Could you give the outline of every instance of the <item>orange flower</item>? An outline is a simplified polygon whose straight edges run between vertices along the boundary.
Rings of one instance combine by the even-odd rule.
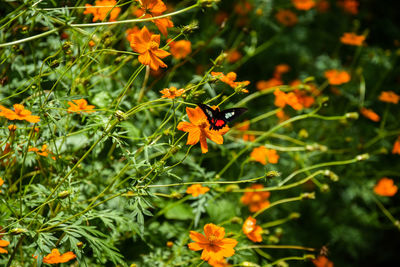
[[[290,118],[289,117],[286,113],[285,115],[285,112],[283,110],[279,110],[276,114],[276,115],[278,118],[280,122],[282,122]]]
[[[227,52],[227,59],[228,63],[232,64],[233,63],[234,63],[242,58],[242,54],[239,51],[235,49],[232,49]]]
[[[329,9],[330,5],[330,3],[326,0],[318,0],[316,4],[316,8],[319,12],[323,13],[325,12]]]
[[[31,115],[31,111],[25,109],[23,105],[21,104],[14,104],[13,107],[14,107],[14,111],[6,108],[2,106],[0,106],[0,116],[4,116],[5,117],[9,120],[25,120],[32,123],[36,123],[40,121],[40,117],[38,116]]]
[[[329,259],[324,256],[318,256],[317,259],[312,260],[312,261],[316,267],[332,267],[334,266],[332,262],[328,260]]]
[[[241,16],[245,16],[251,11],[252,7],[252,6],[248,1],[244,0],[244,1],[242,0],[235,5],[234,10],[235,13]]]
[[[316,3],[315,2],[314,0],[292,0],[292,2],[296,9],[301,10],[308,10],[314,7]]]
[[[127,34],[127,37],[126,37],[129,42],[132,42],[133,41],[133,37],[134,35],[139,33],[140,31],[140,29],[136,26],[135,26],[132,28],[127,29],[125,33]]]
[[[187,188],[186,194],[192,194],[193,197],[196,197],[200,195],[204,194],[210,190],[208,187],[204,187],[200,184],[194,184]]]
[[[226,259],[222,258],[224,259],[219,260],[215,260],[211,259],[207,263],[213,267],[231,267],[232,265],[228,263],[227,263]]]
[[[249,210],[252,212],[256,212],[265,208],[269,206],[271,202],[267,201],[270,196],[270,192],[258,191],[249,191],[244,193],[244,194],[241,198],[241,202],[244,204],[249,206]],[[254,184],[249,188],[247,188],[248,190],[255,189],[255,190],[264,188],[262,184]]]
[[[358,13],[358,8],[359,4],[357,0],[341,0],[338,2],[338,6],[339,6],[346,12],[350,14],[355,15]]]
[[[133,39],[130,43],[132,49],[140,54],[138,58],[141,63],[145,65],[150,65],[150,69],[157,70],[161,67],[164,68],[168,66],[159,58],[164,58],[171,54],[170,53],[159,48],[160,42],[160,35],[156,35],[149,32],[147,28],[144,26],[139,33],[133,35]]]
[[[324,73],[326,78],[328,79],[329,84],[334,85],[338,85],[349,82],[351,78],[349,73],[345,71],[340,71],[332,69],[333,70],[328,70]]]
[[[185,58],[192,52],[191,47],[191,42],[187,40],[181,40],[174,42],[174,41],[169,44],[170,48],[171,55],[175,58],[177,59],[181,59]]]
[[[244,132],[248,131],[248,130],[250,126],[250,121],[248,120],[246,120],[241,123],[234,125],[239,125],[241,126],[237,128],[238,130]],[[243,133],[242,139],[245,141],[253,141],[255,140],[255,136],[250,134]]]
[[[139,9],[135,9],[133,12],[137,17],[146,18],[156,17],[162,15],[164,11],[168,10],[167,9],[166,5],[160,0],[135,0],[141,4],[141,6]],[[159,18],[161,19],[157,19],[153,20],[153,21],[158,28],[161,33],[166,37],[167,37],[168,33],[168,28],[170,28],[174,26],[173,22],[168,18]]]
[[[96,106],[92,105],[88,105],[87,101],[84,99],[78,99],[72,101],[76,103],[75,104],[69,101],[67,104],[71,106],[68,108],[68,113],[72,113],[74,112],[79,114],[79,113],[83,112],[90,113],[94,112],[92,109]]]
[[[391,179],[386,177],[382,177],[374,187],[374,192],[379,195],[384,196],[392,196],[396,194],[398,189],[398,188],[395,184],[394,186],[394,181]]]
[[[341,36],[340,41],[344,44],[356,46],[361,46],[363,43],[366,37],[363,35],[357,35],[354,33],[344,33],[342,37]]]
[[[47,145],[46,144],[42,145],[42,146],[40,150],[38,148],[32,147],[28,149],[28,151],[32,151],[37,153],[37,154],[45,157],[48,156],[49,152],[51,152],[47,149]]]
[[[360,113],[365,117],[375,122],[381,121],[380,120],[380,116],[373,111],[373,110],[365,108],[361,108]]]
[[[400,156],[400,135],[395,142],[392,150],[392,154],[399,154]]]
[[[266,81],[264,80],[258,81],[256,84],[256,88],[261,91],[269,88],[274,87],[281,85],[283,85],[283,83],[281,79],[274,78],[270,78],[272,79]]]
[[[285,26],[289,26],[287,27],[294,26],[296,23],[297,25],[298,20],[297,15],[293,12],[289,10],[279,10],[276,14],[275,16],[278,22]]]
[[[287,93],[287,94],[281,91],[279,90],[281,89],[277,89],[274,91],[275,99],[274,104],[278,107],[284,108],[286,105],[290,105],[293,109],[298,110],[299,110],[303,109],[303,105],[300,102],[298,97],[297,97],[295,93],[291,92]]]
[[[278,64],[275,68],[274,72],[274,76],[275,78],[280,79],[282,75],[283,74],[289,72],[290,68],[290,66],[286,64]]]
[[[0,239],[0,254],[8,254],[8,251],[3,248],[4,247],[8,246],[10,243],[9,241],[4,240]]]
[[[263,231],[261,227],[258,225],[256,225],[256,219],[255,219],[250,216],[245,220],[245,221],[242,227],[242,229],[244,233],[251,241],[256,242],[261,242],[262,240],[262,235],[261,235]]]
[[[12,124],[8,126],[8,128],[10,132],[14,132],[17,128],[17,126],[13,124]]]
[[[190,145],[194,145],[200,142],[202,153],[207,153],[208,151],[207,141],[206,140],[207,138],[214,142],[218,144],[223,144],[223,139],[222,135],[224,135],[229,129],[228,125],[218,131],[209,129],[210,125],[208,121],[206,116],[200,107],[192,108],[187,107],[186,111],[189,118],[190,122],[180,122],[177,127],[178,130],[184,131],[189,133],[188,139],[186,144]]]
[[[201,255],[201,259],[207,261],[211,260],[214,261],[219,261],[226,257],[232,256],[235,252],[234,247],[239,243],[235,240],[230,238],[224,238],[225,234],[225,228],[217,226],[211,223],[204,225],[204,231],[205,235],[194,231],[190,231],[190,238],[196,242],[188,244],[189,249],[195,251],[203,250]]]
[[[162,97],[162,98],[166,98],[173,99],[182,95],[185,91],[185,89],[176,89],[178,88],[171,86],[173,87],[167,88],[165,88],[159,92],[163,94]]]
[[[93,6],[89,4],[85,4],[86,9],[85,10],[83,14],[93,14],[93,19],[92,21],[94,22],[98,20],[103,21],[109,13],[109,21],[115,21],[119,14],[121,10],[119,7],[115,7],[117,3],[116,0],[98,0],[96,1],[95,2],[95,6]]]
[[[52,249],[51,253],[44,257],[43,258],[43,263],[51,264],[64,263],[76,258],[76,255],[72,252],[70,251],[65,253],[61,255],[58,249],[54,248],[56,249]],[[33,257],[37,259],[38,256],[35,256]]]
[[[265,148],[267,147],[261,146],[260,147],[254,148],[250,155],[251,159],[252,159],[255,161],[259,162],[264,165],[267,165],[267,159],[269,163],[275,164],[277,163],[279,159],[279,155],[276,152],[276,150],[270,149]]]
[[[221,72],[211,72],[211,75],[218,78],[220,80],[225,83],[229,85],[233,88],[235,88],[239,86],[246,86],[251,83],[249,81],[235,82],[237,75],[235,72],[230,72],[226,75],[225,75]]]
[[[0,180],[0,188],[4,183],[4,181],[1,177]],[[0,254],[1,252],[1,244],[0,246]],[[0,193],[2,193],[2,190],[0,190]],[[1,243],[1,239],[0,241]]]
[[[392,91],[382,91],[379,97],[379,100],[384,102],[396,104],[400,101],[400,96],[395,93]]]

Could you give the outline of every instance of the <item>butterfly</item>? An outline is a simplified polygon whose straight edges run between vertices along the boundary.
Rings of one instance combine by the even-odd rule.
[[[198,104],[198,105],[202,110],[206,116],[208,121],[210,125],[210,130],[219,130],[226,126],[228,122],[229,122],[233,120],[248,110],[245,108],[232,108],[220,111],[221,110],[217,107],[215,110],[209,106],[205,104]]]

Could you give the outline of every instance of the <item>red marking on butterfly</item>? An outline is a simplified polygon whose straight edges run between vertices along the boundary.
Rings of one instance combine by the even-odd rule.
[[[203,104],[198,104],[198,105],[202,110],[206,116],[208,121],[210,125],[210,130],[219,130],[226,126],[228,122],[232,121],[233,120],[248,110],[245,108],[233,108],[220,111],[218,107],[214,109],[207,105]]]

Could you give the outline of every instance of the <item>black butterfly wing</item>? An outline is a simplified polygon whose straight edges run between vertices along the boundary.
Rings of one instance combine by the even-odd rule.
[[[247,108],[232,108],[224,110],[220,112],[219,111],[219,116],[224,120],[228,122],[232,121],[248,110]]]

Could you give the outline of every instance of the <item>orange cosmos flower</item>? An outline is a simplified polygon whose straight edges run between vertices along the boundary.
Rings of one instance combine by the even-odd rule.
[[[361,46],[363,43],[366,37],[363,35],[357,35],[354,33],[344,33],[342,37],[341,36],[340,41],[344,44],[356,46]]]
[[[166,5],[160,0],[135,0],[141,4],[141,6],[139,9],[135,9],[133,12],[137,17],[146,18],[156,17],[162,15],[167,9]],[[157,19],[153,20],[153,21],[158,28],[161,33],[166,37],[167,37],[168,33],[168,28],[170,28],[174,26],[173,22],[168,18],[159,18],[161,19]]]
[[[375,122],[381,121],[380,120],[380,116],[373,111],[373,110],[365,108],[361,108],[360,111],[361,114],[365,117]]]
[[[221,72],[211,72],[211,75],[218,78],[220,80],[225,83],[229,85],[233,88],[235,88],[239,86],[246,86],[251,83],[249,81],[235,82],[237,75],[235,72],[230,72],[226,75],[225,75]]]
[[[134,35],[139,33],[140,31],[140,29],[136,26],[132,27],[134,28],[130,28],[126,30],[127,37],[126,37],[129,42],[132,42],[133,41],[133,37]]]
[[[289,72],[290,68],[290,66],[286,64],[278,64],[275,68],[274,72],[274,76],[275,78],[280,79],[282,75],[283,74]]]
[[[12,132],[16,131],[17,127],[16,125],[12,124],[8,126],[9,131]]]
[[[227,59],[228,63],[234,63],[242,58],[242,54],[236,49],[232,49],[227,52]]]
[[[277,163],[279,159],[279,155],[276,152],[276,150],[270,149],[265,148],[267,147],[261,146],[260,147],[254,148],[250,155],[251,159],[252,159],[255,161],[259,162],[264,165],[268,164],[266,163],[268,162],[274,164],[276,164]]]
[[[45,144],[43,145],[42,145],[41,149],[40,149],[33,147],[29,148],[28,151],[32,151],[37,153],[37,154],[45,157],[48,156],[49,152],[51,152],[47,149],[47,145]]]
[[[292,92],[286,93],[279,90],[281,89],[277,89],[274,91],[275,99],[274,104],[278,107],[284,108],[287,105],[291,106],[292,108],[296,110],[300,110],[303,109],[303,105],[300,103],[299,99],[296,95],[296,94]]]
[[[237,3],[234,8],[234,12],[237,14],[241,16],[245,16],[251,11],[252,7],[252,6],[249,2],[244,0]]]
[[[79,114],[79,113],[83,112],[90,113],[94,112],[92,109],[96,106],[92,105],[88,105],[87,101],[84,99],[76,99],[78,100],[73,100],[73,102],[68,101],[68,105],[70,105],[70,107],[68,109],[68,113],[72,113],[74,112]],[[74,102],[76,103],[73,103]]]
[[[281,85],[283,85],[283,81],[279,78],[280,79],[274,78],[270,78],[272,79],[265,81],[267,80],[262,80],[257,82],[256,84],[256,88],[261,91],[269,88],[274,87]]]
[[[294,26],[298,21],[297,15],[293,12],[289,10],[280,10],[276,13],[275,17],[279,23],[283,24],[282,25],[290,27],[290,26]]]
[[[329,9],[330,5],[330,3],[326,0],[318,0],[316,4],[316,8],[319,12],[323,13],[325,12]]]
[[[301,10],[308,10],[314,7],[316,3],[315,2],[314,0],[292,0],[292,2],[296,9]]]
[[[109,21],[115,21],[119,14],[121,10],[119,7],[115,7],[116,3],[117,4],[116,0],[98,0],[96,1],[95,2],[95,6],[93,6],[89,4],[85,4],[86,9],[85,10],[83,14],[93,14],[93,19],[92,21],[94,22],[98,20],[103,21],[109,13]]]
[[[162,98],[166,98],[173,99],[182,95],[185,91],[185,89],[176,89],[178,88],[171,86],[173,87],[167,88],[166,88],[160,91],[163,95],[162,94]]]
[[[13,107],[14,107],[14,111],[10,109],[8,109],[2,106],[0,106],[0,116],[4,116],[5,117],[9,120],[25,120],[32,123],[36,123],[40,121],[40,117],[38,116],[31,115],[31,111],[25,109],[23,105],[21,104],[14,104]]]
[[[255,219],[250,216],[245,220],[245,221],[242,227],[242,229],[244,233],[251,241],[256,242],[261,242],[262,240],[262,235],[261,235],[263,231],[261,227],[258,225],[256,225],[256,219]]]
[[[317,267],[334,267],[333,263],[330,261],[329,261],[327,257],[323,256],[318,256],[316,259],[312,260],[313,264]]]
[[[169,44],[170,48],[171,55],[175,58],[178,59],[182,59],[187,57],[192,51],[191,46],[191,42],[187,40],[180,40],[178,41],[174,41]]]
[[[269,206],[270,202],[269,203],[268,199],[270,196],[270,192],[258,191],[249,191],[244,193],[244,194],[241,198],[241,202],[244,204],[249,206],[249,210],[252,212],[256,212],[265,208]],[[262,184],[254,184],[249,188],[247,188],[248,190],[255,189],[260,189],[264,188]]]
[[[180,122],[177,127],[178,130],[184,131],[189,133],[188,139],[186,144],[190,145],[194,145],[200,142],[202,153],[207,153],[208,151],[207,141],[206,140],[207,138],[214,142],[218,144],[223,144],[223,136],[229,129],[228,125],[218,131],[209,129],[210,125],[208,121],[206,116],[200,107],[192,108],[187,107],[186,111],[189,118],[190,122]],[[216,107],[212,107],[215,109]]]
[[[392,150],[392,154],[399,154],[400,156],[400,135],[395,142]]]
[[[0,253],[3,254],[8,254],[8,251],[3,248],[7,246],[11,243],[8,241],[4,240],[0,239]]]
[[[355,15],[358,13],[358,9],[359,3],[357,0],[339,0],[337,4],[347,13],[354,15]]]
[[[4,181],[1,177],[0,180],[0,188],[4,183]],[[1,244],[0,246],[0,254],[1,252]],[[2,190],[0,190],[0,193],[2,193]],[[1,243],[1,239],[0,241]]]
[[[235,126],[239,125],[241,126],[237,128],[238,130],[244,132],[248,131],[248,130],[250,126],[250,121],[248,120],[246,120],[241,123],[236,124]],[[255,136],[250,134],[243,133],[242,139],[245,141],[253,141],[255,140]]]
[[[399,102],[400,98],[400,96],[398,95],[392,91],[382,91],[379,97],[379,100],[384,102],[396,104]]]
[[[204,194],[210,190],[208,187],[204,187],[200,184],[194,184],[187,188],[186,194],[192,194],[193,197],[196,197],[200,195]]]
[[[215,260],[211,259],[207,263],[213,267],[231,267],[232,265],[228,263],[227,263],[226,259],[222,258],[224,259],[219,260]]]
[[[235,240],[230,238],[224,238],[225,234],[225,229],[216,225],[209,223],[204,226],[204,231],[205,235],[194,231],[190,231],[190,238],[196,242],[188,244],[189,249],[195,251],[203,250],[201,255],[201,259],[207,261],[211,260],[214,261],[219,261],[226,257],[232,256],[235,252],[234,247],[239,243]]]
[[[76,255],[72,252],[70,251],[65,253],[61,255],[58,249],[54,248],[56,249],[52,249],[51,253],[44,257],[43,258],[43,263],[49,264],[53,264],[64,263],[76,258]],[[34,257],[36,260],[38,256],[34,256]]]
[[[279,110],[276,114],[276,115],[280,122],[282,122],[289,119],[289,117],[283,110]]]
[[[348,72],[344,71],[340,71],[332,69],[333,70],[328,70],[324,72],[325,76],[328,80],[329,84],[334,85],[338,85],[349,82],[351,78],[350,74]]]
[[[159,58],[164,58],[170,55],[170,53],[159,48],[160,42],[160,35],[156,35],[149,32],[147,28],[144,26],[139,33],[133,35],[133,39],[130,43],[132,49],[140,54],[138,58],[140,62],[144,65],[149,65],[151,69],[156,70],[160,69],[158,67],[164,68],[168,66]]]
[[[394,181],[391,179],[386,177],[382,177],[375,186],[374,188],[374,192],[379,195],[384,196],[392,196],[396,194],[398,189],[398,188],[395,184],[394,186]]]

